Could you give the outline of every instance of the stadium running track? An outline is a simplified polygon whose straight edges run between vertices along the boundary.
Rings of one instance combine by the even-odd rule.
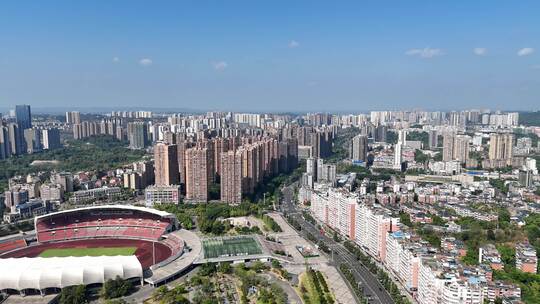
[[[155,253],[156,259],[154,264],[152,250],[152,241],[125,239],[89,239],[87,240],[78,240],[39,244],[26,247],[1,255],[0,258],[10,258],[33,257],[37,257],[44,251],[50,249],[75,248],[88,248],[111,247],[137,247],[135,254],[144,269],[148,268],[152,265],[160,262],[170,257],[172,253],[170,248],[165,245],[158,242],[155,243]]]

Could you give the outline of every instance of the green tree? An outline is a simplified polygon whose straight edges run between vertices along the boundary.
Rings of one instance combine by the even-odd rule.
[[[264,270],[268,269],[268,268],[263,262],[259,261],[254,261],[256,262],[253,262],[250,268],[254,271],[258,273],[262,272]]]
[[[529,126],[540,126],[540,111],[535,111],[537,112],[520,112],[519,115],[519,124],[521,124]]]
[[[110,299],[122,297],[128,295],[132,291],[133,287],[132,283],[130,281],[122,279],[122,278],[118,276],[114,279],[109,279],[104,283],[100,293],[104,299]]]
[[[156,301],[160,302],[165,298],[169,291],[168,287],[165,285],[163,285],[155,289],[154,290],[152,294],[152,298]]]
[[[426,154],[424,154],[421,150],[417,149],[415,150],[415,154],[414,156],[415,162],[420,163],[426,163],[429,161],[430,157]]]
[[[202,276],[207,277],[213,275],[217,270],[216,264],[214,263],[205,263],[200,266],[199,273]]]
[[[404,212],[400,212],[399,215],[400,219],[400,223],[401,223],[409,227],[412,227],[413,225],[410,219],[410,215],[409,214]]]
[[[407,140],[414,141],[421,141],[424,147],[428,147],[429,143],[429,135],[427,132],[421,131],[412,131],[407,134]]]
[[[500,179],[490,179],[489,181],[491,185],[492,186],[500,191],[505,194],[508,193],[509,188],[508,185],[506,185],[504,181]]]
[[[432,219],[432,223],[433,225],[442,226],[446,225],[446,221],[439,216],[437,215],[433,215]]]
[[[72,286],[64,288],[62,290],[60,294],[59,303],[62,304],[74,304],[87,303],[86,294],[86,286],[84,285],[79,285],[75,286]]]
[[[501,259],[504,265],[505,269],[509,269],[515,267],[515,248],[509,246],[503,245],[498,245],[497,248],[501,256]]]
[[[511,217],[510,212],[505,208],[500,208],[498,214],[498,219],[500,228],[504,229],[510,225]]]
[[[220,264],[219,262],[218,270],[219,272],[224,273],[226,274],[231,272],[232,270],[231,263],[229,262],[221,262]]]

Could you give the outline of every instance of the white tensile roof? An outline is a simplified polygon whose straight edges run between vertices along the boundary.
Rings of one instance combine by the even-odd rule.
[[[142,266],[136,256],[130,256],[68,257],[60,257],[44,258],[40,257],[30,258],[16,258],[0,259],[0,290],[7,289],[21,290],[26,289],[33,289],[42,290],[46,288],[62,288],[81,284],[85,285],[97,283],[103,283],[109,279],[114,279],[118,276],[124,279],[139,277],[143,278],[143,273]]]
[[[163,217],[168,218],[176,218],[173,214],[155,209],[143,207],[128,205],[98,205],[94,206],[83,207],[74,209],[69,209],[47,214],[35,217],[36,220],[49,217],[54,216],[60,214],[65,214],[74,212],[94,210],[120,209],[127,210],[138,211],[150,213]]]

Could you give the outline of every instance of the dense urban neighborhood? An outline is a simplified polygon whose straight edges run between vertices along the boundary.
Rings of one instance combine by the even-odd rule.
[[[540,127],[520,118],[523,113],[476,110],[449,112],[401,111],[375,111],[357,114],[269,114],[218,112],[199,113],[161,113],[146,111],[114,111],[107,113],[67,112],[63,115],[34,114],[26,104],[2,116],[0,144],[3,223],[0,232],[0,286],[6,303],[28,300],[65,303],[104,301],[113,303],[341,303],[538,303],[540,288],[537,259],[540,248],[540,186],[536,162],[540,157]],[[31,274],[55,277],[55,263],[62,267],[62,275],[77,277],[77,273],[106,272],[100,279],[72,280],[73,284],[33,283]],[[125,268],[119,273],[107,268],[113,262]],[[13,268],[18,259],[25,259],[27,268]],[[88,265],[79,270],[69,264]]]

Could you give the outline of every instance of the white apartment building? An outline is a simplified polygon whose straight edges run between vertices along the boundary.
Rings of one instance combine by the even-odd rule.
[[[479,283],[472,283],[468,281],[463,280],[453,279],[453,280],[444,284],[443,293],[443,303],[448,304],[482,304],[484,301],[483,293],[483,289]]]
[[[348,237],[356,243],[367,250],[372,256],[381,261],[384,261],[386,254],[386,236],[389,231],[395,231],[399,230],[399,219],[390,217],[383,209],[372,207],[359,202],[357,194],[351,193],[343,189],[327,188],[323,188],[319,190],[314,190],[311,196],[311,209],[313,216],[341,234]]]
[[[403,241],[406,236],[400,231],[396,231],[398,232],[388,233],[386,240],[386,251],[387,249],[386,256],[384,262],[386,266],[393,274],[397,276],[399,275],[400,257],[403,250]]]
[[[419,304],[482,304],[484,301],[485,289],[485,279],[472,275],[474,274],[467,275],[457,272],[457,269],[450,267],[450,263],[439,260],[435,258],[423,258],[420,263],[419,272],[418,292],[417,299]]]
[[[444,284],[447,280],[442,277],[442,273],[437,267],[437,263],[434,259],[427,258],[421,260],[419,267],[419,276],[418,287],[417,300],[419,304],[437,304],[442,303],[442,291]]]
[[[419,267],[420,259],[419,255],[417,251],[418,247],[417,245],[408,245],[400,250],[399,265],[399,272],[398,277],[407,290],[411,291],[415,291],[418,289],[419,273]]]

